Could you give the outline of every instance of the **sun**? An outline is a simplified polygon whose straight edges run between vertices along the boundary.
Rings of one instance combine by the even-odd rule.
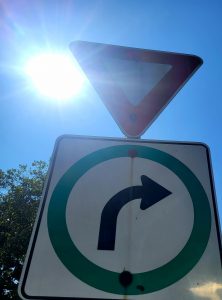
[[[84,75],[80,69],[77,64],[71,56],[65,53],[41,53],[30,58],[25,65],[25,72],[31,80],[32,84],[35,89],[39,93],[43,96],[49,99],[60,100],[67,100],[71,99],[79,93],[83,87],[84,81]]]

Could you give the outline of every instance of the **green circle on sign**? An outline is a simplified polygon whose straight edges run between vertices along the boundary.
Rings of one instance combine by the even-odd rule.
[[[71,166],[59,181],[53,192],[49,203],[47,220],[49,236],[53,247],[58,257],[67,269],[76,277],[87,284],[95,288],[106,292],[123,295],[134,295],[145,294],[162,289],[174,283],[186,275],[197,263],[201,257],[207,245],[211,228],[211,212],[207,196],[200,182],[190,169],[177,159],[170,155],[162,151],[150,147],[135,145],[121,145],[110,147],[96,151],[84,157]],[[192,199],[194,214],[194,221],[192,231],[188,240],[183,249],[169,262],[157,268],[150,271],[132,274],[133,278],[131,285],[127,287],[127,290],[120,284],[119,279],[120,274],[100,267],[85,257],[77,248],[73,242],[68,231],[66,220],[66,206],[68,201],[69,195],[77,182],[88,170],[105,161],[117,158],[128,157],[131,150],[135,150],[136,157],[151,160],[164,166],[176,174],[186,187]]]

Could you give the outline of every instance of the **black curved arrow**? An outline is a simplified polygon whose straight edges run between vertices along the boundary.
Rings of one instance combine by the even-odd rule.
[[[126,188],[119,192],[110,199],[104,207],[101,216],[99,235],[98,244],[98,250],[114,250],[115,248],[116,227],[118,214],[123,206],[129,202],[135,199],[141,198],[140,209],[144,210],[158,202],[166,197],[172,193],[166,189],[143,174],[141,177],[142,186],[134,186]]]

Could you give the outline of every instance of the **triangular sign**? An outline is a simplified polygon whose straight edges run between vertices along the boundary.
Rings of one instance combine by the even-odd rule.
[[[70,46],[72,52],[109,111],[125,135],[129,137],[140,137],[185,83],[200,66],[203,62],[198,56],[157,51],[139,49],[80,41],[72,42]]]

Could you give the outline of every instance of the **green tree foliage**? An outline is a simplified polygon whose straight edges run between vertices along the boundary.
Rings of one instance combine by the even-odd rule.
[[[31,233],[40,199],[47,170],[47,164],[42,161],[35,161],[29,169],[26,165],[21,165],[16,169],[10,169],[6,171],[0,170],[0,299],[4,300],[13,299],[20,299],[17,294],[17,287],[21,272]]]

